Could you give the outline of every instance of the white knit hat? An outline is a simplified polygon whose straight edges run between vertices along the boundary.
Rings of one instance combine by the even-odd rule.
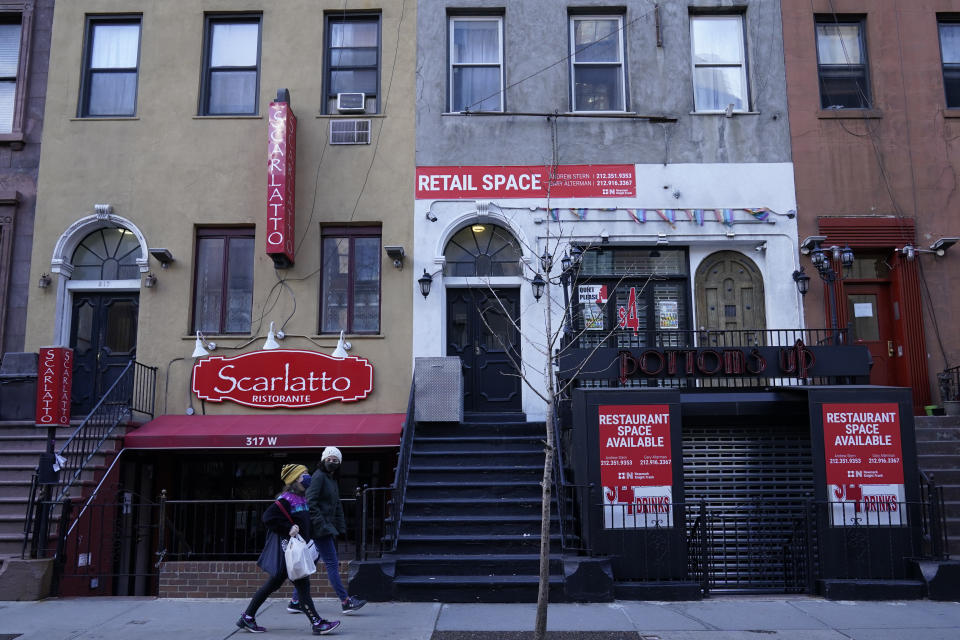
[[[321,461],[323,461],[330,457],[332,457],[336,459],[338,463],[342,463],[342,455],[339,449],[332,446],[328,446],[323,450],[321,457]]]

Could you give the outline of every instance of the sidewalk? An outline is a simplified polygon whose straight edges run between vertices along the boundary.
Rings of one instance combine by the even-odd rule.
[[[549,609],[548,626],[550,640],[762,640],[955,640],[960,637],[960,603],[922,601],[848,602],[805,597],[717,597],[697,602],[644,602],[622,601],[606,604],[551,604]],[[284,600],[269,599],[258,615],[258,622],[270,631],[256,637],[233,626],[247,601],[234,599],[116,598],[53,599],[37,602],[0,602],[0,640],[206,640],[260,638],[302,638],[310,635],[305,616],[286,613]],[[371,603],[353,615],[341,616],[335,599],[317,599],[318,609],[324,617],[342,620],[342,624],[329,638],[408,640],[511,640],[532,637],[535,611],[534,604]]]

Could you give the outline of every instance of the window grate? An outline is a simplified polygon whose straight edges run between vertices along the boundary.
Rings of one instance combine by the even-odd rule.
[[[330,144],[335,145],[345,145],[370,144],[370,129],[371,121],[368,119],[364,120],[346,119],[336,119],[330,121],[330,131],[329,136]]]

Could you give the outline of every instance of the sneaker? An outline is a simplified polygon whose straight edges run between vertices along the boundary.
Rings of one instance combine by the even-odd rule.
[[[287,605],[286,610],[290,613],[296,614],[299,613],[306,613],[306,610],[303,604],[297,601],[290,600]]]
[[[254,617],[246,614],[243,614],[237,622],[236,626],[247,631],[255,633],[260,633],[268,631],[265,628],[258,625]]]
[[[312,626],[314,635],[323,635],[331,632],[341,624],[340,621],[320,620]]]
[[[345,614],[350,614],[362,608],[367,602],[367,601],[351,596],[342,602],[342,612]]]

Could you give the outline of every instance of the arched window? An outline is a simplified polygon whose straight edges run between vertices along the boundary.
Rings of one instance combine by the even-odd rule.
[[[126,229],[115,227],[96,230],[85,237],[74,251],[71,261],[73,265],[72,280],[112,280],[139,279],[140,272],[136,261],[141,252],[141,247],[134,233]]]
[[[462,229],[455,234],[448,243],[444,251],[445,260],[444,275],[449,276],[479,277],[498,276],[521,276],[520,260],[521,252],[518,242],[506,228],[490,224],[473,224]]]

